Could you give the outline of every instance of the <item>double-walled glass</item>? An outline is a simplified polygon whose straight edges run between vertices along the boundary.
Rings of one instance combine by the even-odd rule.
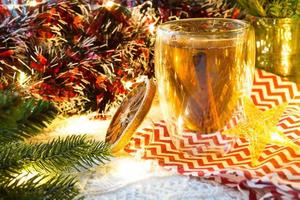
[[[155,73],[157,78],[159,98],[162,112],[168,128],[171,137],[174,144],[179,150],[197,153],[213,149],[222,149],[217,142],[209,141],[210,136],[211,138],[229,122],[235,114],[243,112],[242,99],[250,95],[255,64],[255,45],[254,32],[248,23],[240,20],[226,19],[200,18],[202,19],[190,19],[173,21],[165,23],[159,26],[157,32],[155,51]]]

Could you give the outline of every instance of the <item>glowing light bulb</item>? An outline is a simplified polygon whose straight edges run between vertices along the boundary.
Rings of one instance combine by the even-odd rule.
[[[130,81],[128,81],[124,83],[124,84],[125,89],[129,89],[128,90],[132,88],[133,83]]]
[[[279,142],[284,140],[284,138],[280,136],[281,135],[276,132],[273,132],[271,135],[271,140],[274,142]]]
[[[24,87],[27,79],[28,78],[24,72],[20,72],[19,79],[19,84],[23,87]]]
[[[149,25],[149,30],[151,34],[154,34],[155,32],[155,24],[153,23]]]
[[[182,133],[184,129],[184,124],[183,117],[180,115],[177,120],[177,128],[179,133]]]
[[[116,4],[112,1],[108,1],[105,3],[105,7],[109,9],[111,8]]]
[[[17,5],[13,3],[13,4],[6,5],[8,6],[6,7],[10,10],[12,10],[18,8],[18,5]]]
[[[182,127],[183,125],[183,120],[182,116],[179,116],[177,122],[178,127]]]
[[[33,7],[37,6],[39,4],[34,0],[32,2],[31,0],[28,4],[28,6]]]

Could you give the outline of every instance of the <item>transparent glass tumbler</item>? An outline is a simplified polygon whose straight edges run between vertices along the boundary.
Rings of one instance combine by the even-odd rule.
[[[274,73],[286,77],[292,81],[296,81],[299,82],[300,78],[300,19],[294,18],[269,18],[249,16],[247,18],[253,26],[255,31],[256,47],[256,66],[263,69]]]
[[[255,39],[254,32],[250,25],[245,21],[229,19],[207,18],[189,19],[173,21],[165,23],[159,26],[157,31],[155,51],[155,73],[157,78],[159,99],[163,115],[170,135],[173,143],[177,149],[191,153],[200,153],[204,151],[220,151],[228,150],[228,146],[217,141],[211,141],[216,139],[216,133],[220,134],[220,130],[236,115],[243,114],[243,110],[242,99],[250,95],[253,78],[255,63]]]

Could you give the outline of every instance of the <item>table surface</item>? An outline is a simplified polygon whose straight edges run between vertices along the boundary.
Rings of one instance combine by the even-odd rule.
[[[140,160],[136,160],[133,158],[116,158],[104,165],[96,168],[87,174],[82,175],[80,183],[81,194],[77,198],[84,196],[87,200],[100,200],[104,199],[113,200],[151,200],[170,199],[174,200],[178,199],[201,200],[229,200],[248,199],[248,191],[238,191],[227,186],[221,185],[211,181],[179,175],[166,170],[158,166],[154,161]],[[120,173],[116,167],[129,162],[134,163],[141,168],[137,169],[133,167],[132,169],[126,168],[126,173]]]
[[[87,200],[114,199],[146,200],[165,199],[175,199],[220,200],[243,199],[248,199],[249,194],[248,191],[240,191],[227,186],[203,179],[180,175],[174,171],[170,171],[158,165],[158,162],[154,160],[143,160],[142,159],[131,156],[129,157],[116,157],[111,161],[102,166],[96,167],[92,172],[82,175],[80,183],[81,193]],[[149,112],[140,126],[138,131],[150,125],[154,122],[161,119],[161,113],[157,97],[156,95]],[[118,171],[118,167],[124,167],[125,173],[123,174]],[[101,135],[105,133],[105,129],[103,129]],[[129,161],[130,166],[125,168]]]

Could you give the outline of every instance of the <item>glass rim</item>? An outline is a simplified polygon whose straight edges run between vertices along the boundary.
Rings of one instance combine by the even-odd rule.
[[[244,20],[237,19],[223,18],[189,18],[187,19],[182,19],[170,21],[163,23],[158,26],[158,31],[161,31],[175,34],[182,35],[186,35],[195,36],[200,35],[198,36],[205,35],[217,35],[234,33],[241,32],[248,29],[251,26],[249,22]],[[206,20],[214,20],[228,22],[232,22],[242,26],[237,28],[226,30],[225,32],[223,31],[208,32],[202,31],[184,31],[180,30],[180,31],[172,29],[173,28],[168,27],[169,25],[176,24],[182,22],[197,22],[204,21]]]

